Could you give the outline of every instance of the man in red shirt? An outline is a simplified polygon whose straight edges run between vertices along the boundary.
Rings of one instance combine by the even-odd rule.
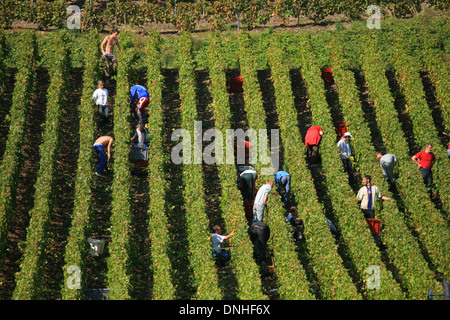
[[[311,126],[307,131],[305,137],[305,146],[308,147],[308,157],[311,165],[316,165],[318,162],[318,154],[319,146],[321,139],[323,135],[323,131],[321,127],[319,126]]]
[[[239,145],[237,140],[235,140],[234,143],[234,153],[237,158],[237,164],[248,164],[249,160],[250,152],[250,148],[252,145],[249,141],[245,140],[243,141],[239,141]],[[245,157],[243,160],[242,157],[241,148],[244,148],[245,152]]]
[[[433,146],[428,142],[425,146],[425,151],[421,151],[417,153],[411,158],[418,166],[425,184],[429,188],[431,188],[433,181],[432,172],[432,168],[436,161],[435,156],[432,151]]]

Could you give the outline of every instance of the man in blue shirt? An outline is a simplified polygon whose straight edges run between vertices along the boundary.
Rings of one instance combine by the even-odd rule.
[[[275,175],[275,182],[277,186],[277,191],[279,194],[284,187],[285,192],[282,196],[283,207],[287,209],[290,193],[290,188],[291,178],[288,172],[284,171],[278,171]]]
[[[134,107],[135,114],[139,120],[139,122],[142,122],[142,117],[143,113],[149,102],[149,94],[145,87],[144,87],[140,85],[133,85],[130,89],[130,105],[132,108]]]

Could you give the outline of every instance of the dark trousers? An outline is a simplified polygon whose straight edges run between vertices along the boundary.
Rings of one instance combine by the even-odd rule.
[[[347,158],[348,159],[341,159],[343,164],[344,170],[348,175],[348,180],[351,185],[354,181],[354,177],[353,173],[351,160]]]
[[[344,172],[346,172],[350,174],[351,172],[352,174],[352,169],[351,160],[347,158],[345,159],[341,159],[343,164],[344,170]]]
[[[106,167],[107,165],[107,156],[104,149],[102,145],[94,145],[93,147],[96,151],[98,155],[99,159],[97,168],[96,172],[100,174],[101,174]]]
[[[255,177],[253,174],[249,173],[244,173],[240,178],[240,185],[242,194],[244,201],[253,201],[255,198]]]
[[[100,115],[99,120],[99,130],[102,130],[108,119],[108,112],[109,106],[107,105],[99,105],[99,111]]]
[[[419,169],[422,176],[424,182],[427,188],[433,187],[432,186],[433,182],[433,178],[431,169],[423,168],[422,167]]]
[[[319,161],[319,157],[318,152],[319,148],[318,145],[309,145],[308,148],[307,153],[310,164],[317,164]]]
[[[284,175],[286,176],[282,176],[277,183],[278,186],[277,191],[279,194],[284,187],[285,192],[282,196],[282,200],[284,208],[285,207],[287,207],[289,199],[290,193],[290,189],[291,177],[288,175]]]
[[[361,210],[363,213],[365,218],[368,219],[368,218],[370,219],[374,219],[375,217],[375,211],[371,209],[361,209]]]
[[[254,254],[256,262],[259,264],[265,260],[266,256],[267,247],[267,243],[270,237],[270,229],[265,223],[261,222],[254,222],[250,228],[249,231],[250,238],[254,246]]]
[[[228,261],[231,259],[231,255],[229,251],[224,250],[221,250],[213,252],[213,256],[216,260],[216,262],[218,266],[222,266]]]
[[[106,77],[110,77],[116,74],[117,70],[117,64],[118,66],[116,55],[114,54],[106,54],[108,55],[103,55],[102,58],[105,65],[105,75]]]

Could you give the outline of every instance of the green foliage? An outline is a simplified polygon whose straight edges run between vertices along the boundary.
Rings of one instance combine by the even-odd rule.
[[[131,298],[130,249],[130,228],[132,219],[131,214],[131,202],[130,198],[131,176],[131,164],[129,161],[129,154],[130,150],[129,145],[130,125],[129,121],[130,91],[130,78],[131,67],[135,58],[132,49],[126,49],[119,57],[121,62],[119,64],[117,74],[117,91],[114,110],[114,161],[113,170],[114,176],[112,188],[111,219],[110,217],[111,226],[110,230],[111,236],[111,240],[108,247],[110,255],[107,259],[107,281],[110,291],[107,299],[116,300],[126,300]]]
[[[70,71],[70,62],[68,58],[69,43],[66,32],[64,31],[55,34],[52,43],[53,49],[48,59],[53,61],[50,71],[50,84],[47,91],[47,104],[46,117],[43,136],[43,142],[40,146],[40,163],[35,186],[34,205],[30,212],[30,220],[27,230],[27,236],[23,253],[23,259],[20,264],[20,270],[16,275],[16,287],[13,294],[13,298],[18,300],[31,299],[40,299],[45,292],[43,285],[43,276],[47,246],[51,235],[49,231],[50,221],[53,210],[55,195],[54,184],[56,165],[60,143],[62,109],[66,102],[68,91],[67,78]]]
[[[375,265],[381,268],[381,280],[383,284],[380,290],[369,290],[364,285],[363,291],[366,299],[403,299],[404,295],[390,272],[384,266],[366,222],[360,210],[353,191],[348,183],[347,175],[343,171],[338,149],[335,142],[334,127],[330,111],[327,104],[323,82],[320,76],[320,68],[317,63],[307,35],[299,33],[299,57],[302,67],[302,75],[305,81],[312,113],[313,123],[320,126],[326,134],[321,140],[321,154],[326,155],[322,157],[322,163],[323,169],[326,173],[327,185],[327,192],[333,207],[334,214],[342,231],[343,238],[347,246],[360,278],[360,281],[365,282],[367,277],[366,270],[369,266]]]
[[[158,33],[155,31],[149,34],[146,54],[147,76],[147,86],[150,96],[149,109],[152,110],[152,114],[149,118],[148,127],[152,128],[149,132],[149,152],[152,156],[152,162],[148,169],[148,176],[152,178],[149,187],[149,197],[150,199],[148,212],[149,220],[149,231],[151,242],[151,250],[154,274],[153,294],[154,300],[170,300],[174,298],[175,290],[171,280],[171,264],[168,255],[169,234],[167,224],[165,195],[169,191],[165,171],[165,164],[168,161],[167,156],[164,152],[163,137],[163,112],[161,103],[162,99],[162,85],[160,61],[160,50],[161,40]]]
[[[238,287],[238,298],[245,300],[259,300],[268,298],[262,293],[261,282],[258,268],[253,259],[253,255],[252,244],[248,236],[247,229],[247,222],[245,218],[244,209],[242,205],[242,196],[236,186],[236,170],[233,164],[224,163],[217,166],[222,192],[220,204],[223,214],[227,230],[235,230],[235,235],[230,239],[231,245],[231,263],[237,279]],[[232,118],[229,101],[229,96],[226,89],[225,66],[223,55],[227,48],[228,42],[224,42],[217,32],[213,32],[209,40],[208,57],[211,84],[212,108],[214,112],[215,124],[216,127],[225,137],[227,129],[231,128],[231,120]],[[226,154],[225,145],[223,153]]]
[[[99,37],[96,31],[92,31],[86,39],[86,48],[84,64],[82,100],[79,106],[80,121],[79,130],[80,140],[75,189],[74,207],[72,217],[72,221],[66,246],[65,260],[65,264],[63,268],[64,276],[64,282],[61,289],[62,299],[67,300],[80,300],[84,298],[84,291],[86,288],[86,258],[89,249],[89,245],[87,239],[90,235],[92,226],[91,215],[93,210],[92,187],[93,182],[92,173],[92,169],[94,161],[93,157],[92,144],[95,138],[95,110],[92,95],[97,87],[98,78],[100,74],[99,44]],[[73,274],[68,273],[69,266],[76,266],[80,268],[80,289],[71,289],[67,284]]]
[[[376,119],[387,151],[396,155],[399,163],[399,177],[396,181],[397,187],[408,213],[408,222],[418,234],[420,240],[427,251],[434,268],[446,276],[449,272],[448,267],[449,248],[448,244],[449,234],[447,224],[431,202],[424,185],[416,164],[411,161],[405,136],[401,134],[402,130],[400,122],[391,116],[397,114],[386,77],[384,69],[377,46],[377,37],[376,33],[363,34],[363,44],[360,58],[365,78],[369,91],[369,97],[373,102],[376,113]]]
[[[361,112],[361,105],[356,103],[359,93],[355,83],[354,74],[348,67],[344,51],[346,44],[343,37],[337,36],[331,39],[328,47],[331,53],[332,61],[333,76],[337,86],[339,98],[347,128],[357,139],[352,140],[352,149],[363,174],[368,173],[372,176],[372,182],[379,187],[383,194],[393,199],[393,195],[389,192],[389,186],[383,177],[375,151],[371,143],[371,131]],[[417,253],[420,249],[416,241],[408,229],[407,223],[395,203],[386,202],[380,212],[383,228],[382,227],[381,239],[387,247],[387,253],[396,266],[401,280],[401,286],[406,289],[409,299],[424,299],[423,292],[434,286],[433,276],[423,256]]]
[[[190,262],[192,266],[197,287],[196,299],[202,300],[206,299],[210,300],[221,299],[222,295],[218,287],[218,277],[211,252],[210,239],[211,234],[208,227],[208,221],[205,211],[206,205],[204,197],[205,187],[204,189],[203,173],[201,165],[190,161],[191,163],[183,165],[182,179],[184,186],[183,194],[186,211],[186,218],[188,231],[189,253]],[[179,90],[181,105],[181,128],[193,128],[194,123],[197,119],[196,90],[193,59],[192,58],[192,41],[190,33],[184,31],[178,39],[179,51],[178,57],[180,85]],[[193,129],[189,129],[190,137],[194,137]],[[193,160],[196,152],[191,152]]]
[[[325,218],[324,208],[319,202],[309,169],[305,159],[305,148],[298,128],[297,113],[295,109],[290,77],[288,70],[283,61],[283,55],[282,36],[274,34],[268,53],[271,71],[275,89],[275,95],[285,164],[284,170],[290,173],[292,181],[292,192],[298,204],[299,216],[304,219],[306,240],[314,265],[314,269],[320,283],[320,293],[323,299],[348,299],[357,300],[361,298],[356,288],[342,264],[342,258],[338,255],[335,242]]]
[[[272,17],[276,16],[280,17],[284,24],[288,24],[291,18],[296,18],[305,17],[319,23],[326,22],[327,17],[340,14],[353,20],[357,20],[370,14],[367,10],[368,6],[374,4],[379,5],[383,15],[399,18],[418,14],[421,10],[421,0],[383,1],[371,1],[365,0],[349,1],[323,0],[315,1],[293,0],[247,0],[185,1],[171,2],[167,4],[145,1],[125,1],[115,0],[106,2],[106,10],[93,9],[101,2],[94,1],[92,5],[87,1],[82,11],[82,30],[86,31],[94,29],[101,30],[106,26],[112,27],[123,24],[137,26],[143,26],[149,23],[171,23],[180,31],[193,31],[202,19],[210,23],[212,29],[223,29],[229,24],[235,25],[239,16],[241,26],[249,30],[268,23]],[[0,27],[9,29],[15,20],[19,20],[36,23],[40,29],[46,29],[52,26],[63,27],[68,16],[66,10],[69,2],[63,1],[35,1],[5,0],[0,3]],[[448,9],[448,2],[441,0],[426,1],[431,6],[441,10]]]
[[[30,31],[22,34],[22,36],[19,40],[22,48],[21,59],[18,64],[14,90],[12,97],[12,103],[9,116],[10,126],[2,161],[0,167],[2,173],[0,179],[0,266],[5,257],[9,227],[16,200],[16,196],[19,173],[23,162],[22,155],[22,144],[24,140],[25,125],[28,114],[28,108],[33,91],[33,83],[35,75],[35,71],[36,37],[35,33]]]
[[[393,50],[393,59],[392,63],[395,67],[397,78],[406,101],[405,107],[410,116],[413,127],[414,137],[417,147],[413,152],[417,152],[423,148],[427,142],[433,144],[433,152],[436,157],[436,163],[433,167],[433,172],[438,179],[434,179],[434,183],[439,191],[446,212],[450,212],[450,177],[447,173],[450,165],[450,159],[446,153],[447,145],[443,145],[438,135],[439,133],[434,123],[432,112],[428,105],[423,87],[422,80],[419,73],[420,66],[418,61],[410,54],[408,45],[402,40],[405,36],[400,30],[400,34],[394,35],[395,43]],[[448,112],[443,104],[442,108],[444,116]],[[443,71],[445,74],[445,65]]]

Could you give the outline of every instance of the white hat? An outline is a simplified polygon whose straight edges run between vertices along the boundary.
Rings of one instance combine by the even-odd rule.
[[[348,132],[345,132],[343,136],[346,137],[348,136],[351,137],[353,136]]]

